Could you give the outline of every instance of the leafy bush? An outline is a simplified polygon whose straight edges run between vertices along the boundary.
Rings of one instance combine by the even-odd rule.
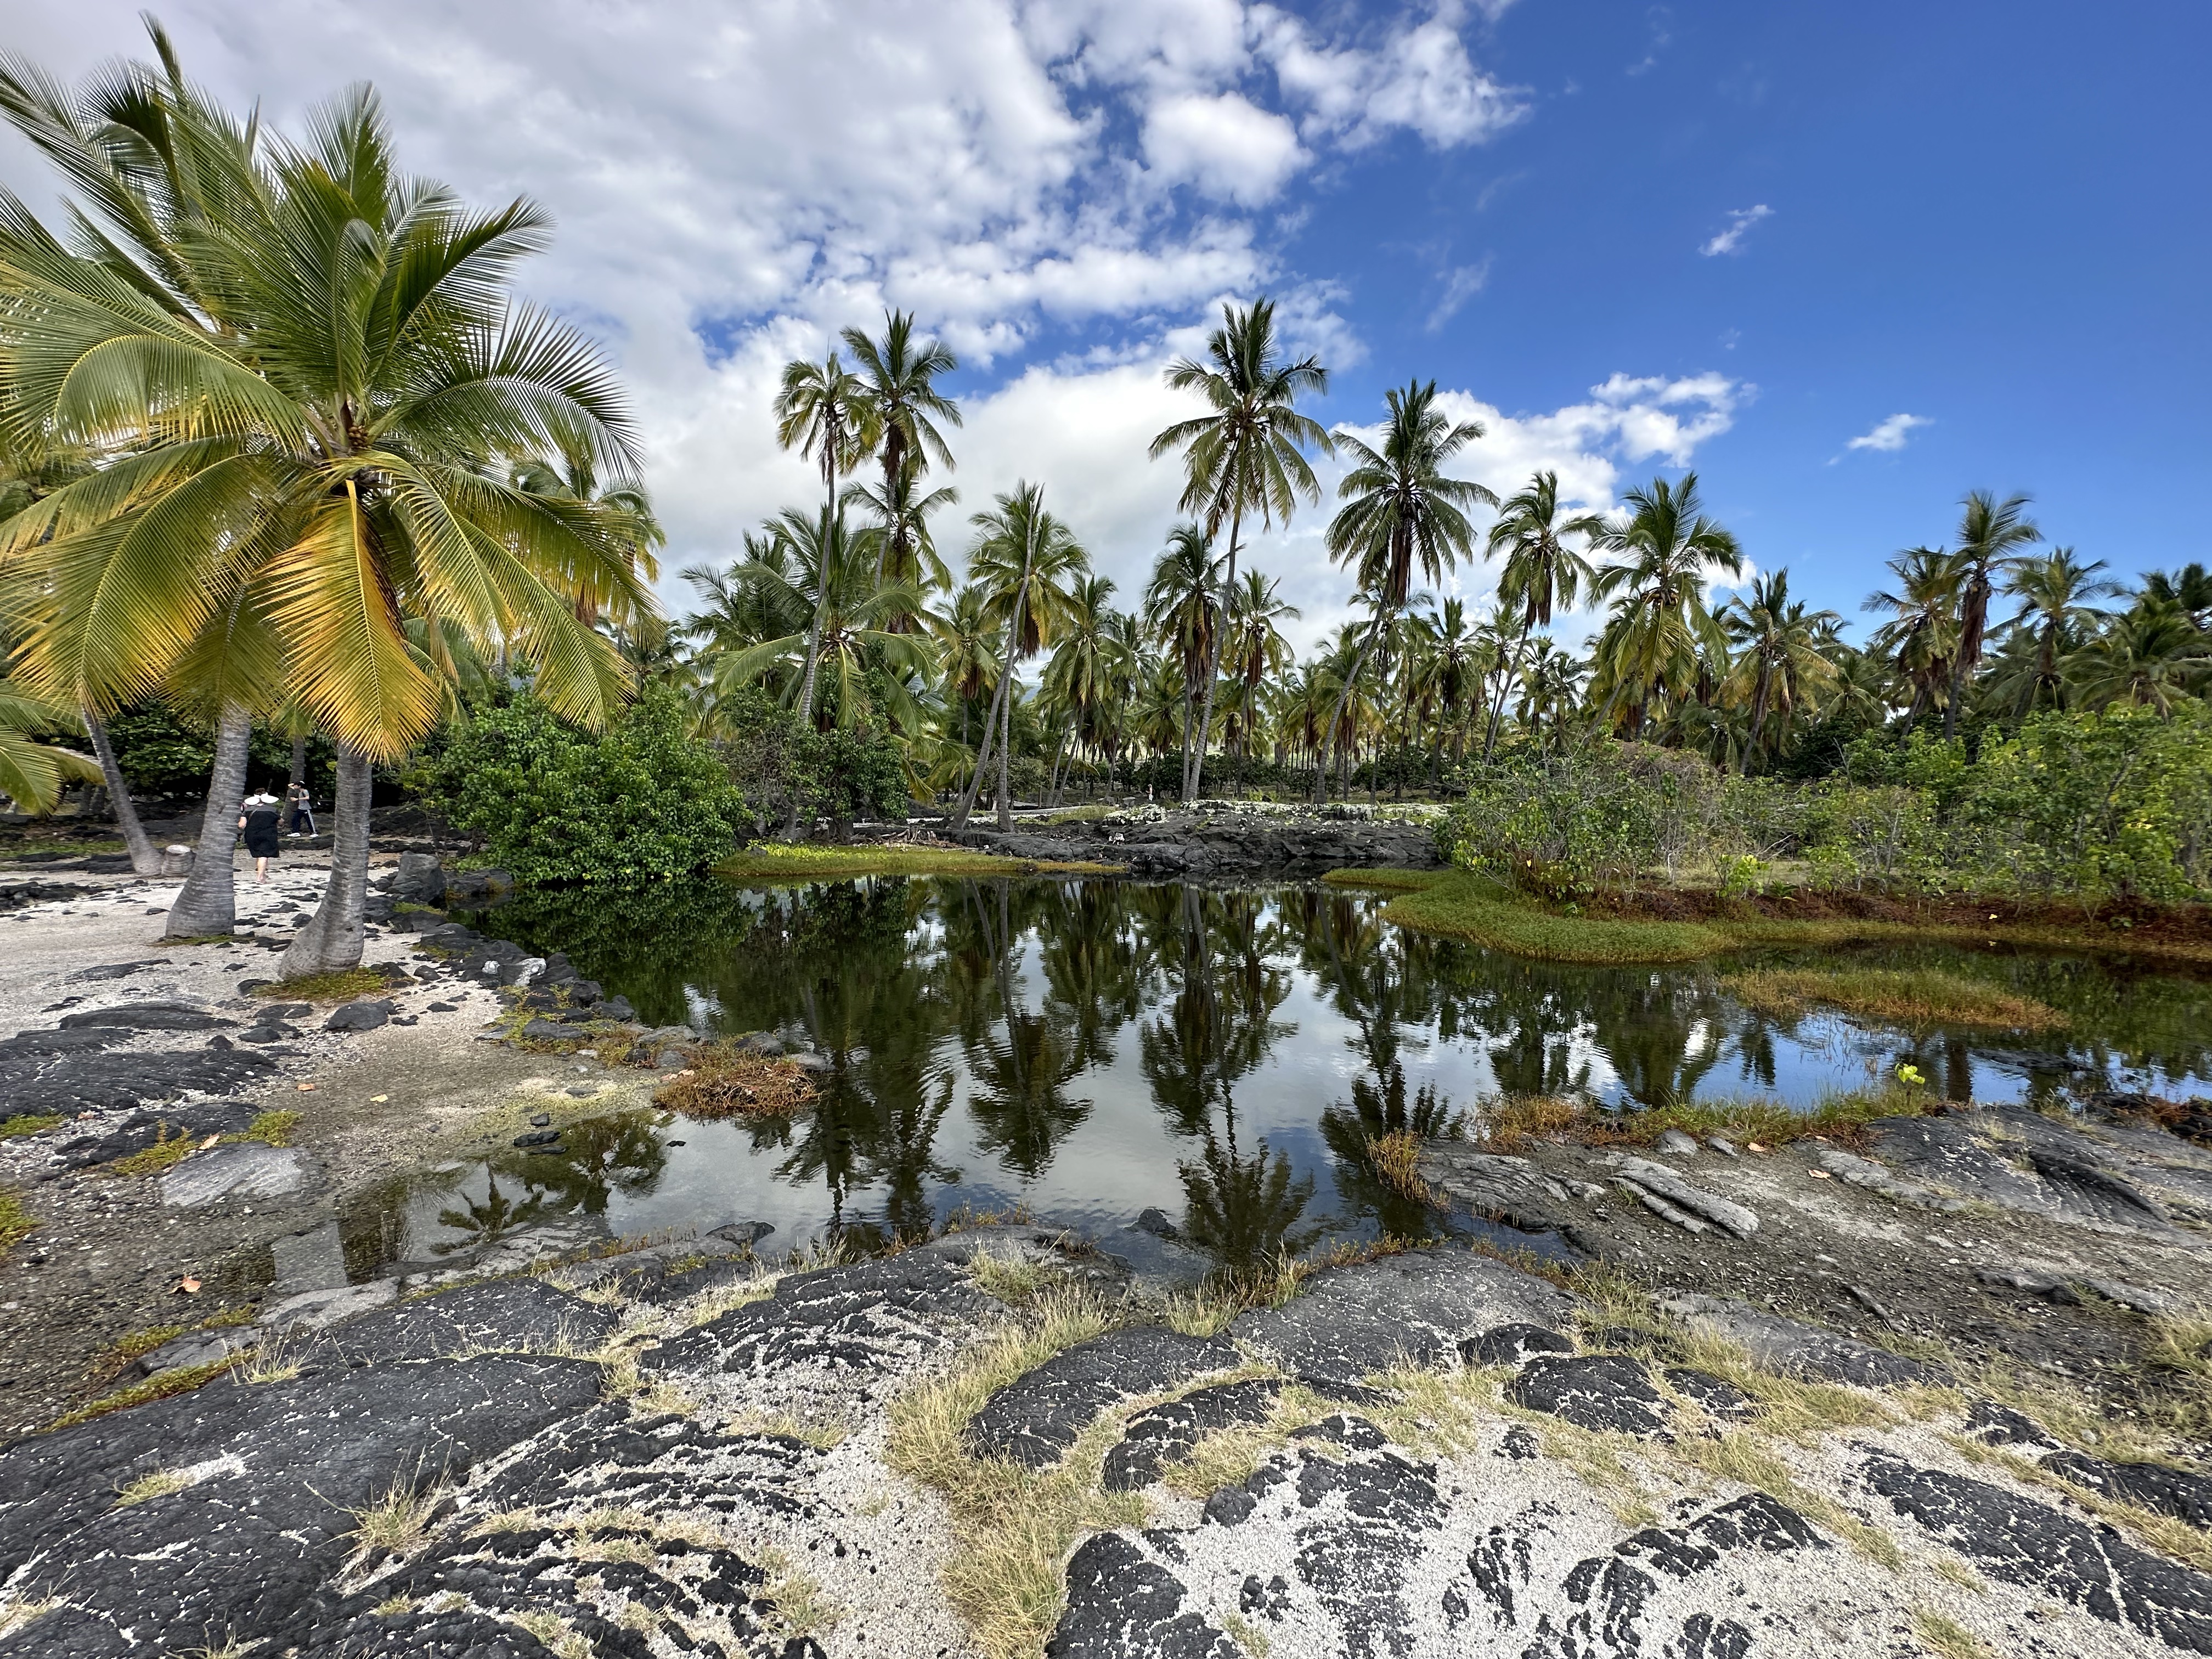
[[[1874,733],[1853,744],[1846,775],[1816,784],[1727,776],[1686,752],[1606,741],[1552,756],[1522,748],[1465,774],[1467,794],[1439,826],[1439,847],[1452,862],[1553,900],[1571,901],[1603,889],[1632,890],[1646,872],[1709,871],[1724,892],[1745,896],[1768,884],[1775,861],[1801,858],[1814,887],[1904,891],[2063,894],[2094,900],[2175,902],[2212,889],[2212,713],[2195,707],[2168,720],[2148,710],[2118,707],[2101,712],[2047,712],[2031,716],[2010,738],[1990,730],[1971,760],[1965,743],[1914,733],[1900,741]]]
[[[424,774],[426,805],[454,826],[482,835],[489,855],[523,884],[641,882],[673,879],[701,869],[734,850],[744,805],[720,758],[690,736],[684,702],[672,690],[653,686],[603,735],[595,736],[565,723],[530,695],[472,714],[454,729]]]
[[[2189,897],[2212,885],[2212,718],[2201,708],[2169,720],[2151,710],[2116,706],[2100,713],[2043,712],[2025,721],[2017,737],[1986,744],[1963,793],[1959,813],[1984,887],[2124,900],[2170,901]]]

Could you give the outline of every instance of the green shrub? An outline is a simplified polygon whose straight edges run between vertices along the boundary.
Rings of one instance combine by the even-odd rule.
[[[428,805],[455,827],[482,835],[489,857],[526,884],[630,883],[674,879],[703,869],[735,849],[748,815],[729,772],[713,750],[690,736],[686,705],[671,689],[652,686],[605,734],[592,735],[562,721],[532,696],[474,713],[453,730],[424,774]]]

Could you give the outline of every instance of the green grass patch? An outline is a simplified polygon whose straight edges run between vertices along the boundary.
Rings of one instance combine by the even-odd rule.
[[[999,857],[961,849],[894,844],[830,847],[809,844],[757,843],[717,864],[716,873],[734,880],[767,884],[799,884],[877,875],[956,876],[1103,875],[1121,873],[1121,866],[1080,861],[1033,860]]]
[[[1526,957],[1590,965],[1686,962],[1753,946],[1835,946],[1857,943],[2004,945],[2029,950],[2112,952],[2195,963],[2212,963],[2212,947],[2198,940],[2128,932],[2086,915],[2077,925],[2048,921],[1969,921],[1936,914],[1907,921],[1836,916],[1796,920],[1755,915],[1679,921],[1560,915],[1468,871],[1346,868],[1328,872],[1322,879],[1339,887],[1397,895],[1382,911],[1382,920],[1419,932],[1460,938]]]
[[[1505,896],[1495,884],[1465,872],[1339,871],[1326,878],[1340,885],[1374,887],[1399,894],[1382,910],[1382,920],[1415,931],[1462,938],[1517,956],[1572,963],[1604,964],[1694,960],[1730,948],[1727,934],[1705,924],[1662,921],[1626,921],[1557,915]]]
[[[63,1115],[19,1114],[0,1122],[0,1139],[17,1138],[39,1133],[64,1121]]]
[[[122,853],[127,850],[126,844],[119,839],[40,842],[9,847],[0,850],[0,862],[12,862],[27,860],[40,862],[58,858],[70,858]]]
[[[20,1196],[12,1191],[0,1189],[0,1256],[3,1256],[13,1246],[38,1225],[38,1219],[23,1206]]]
[[[1917,1115],[1926,1109],[1926,1092],[1899,1087],[1832,1094],[1806,1110],[1770,1100],[1689,1102],[1620,1112],[1606,1110],[1578,1097],[1560,1096],[1511,1096],[1477,1105],[1474,1135],[1487,1150],[1516,1154],[1535,1142],[1549,1140],[1595,1146],[1647,1146],[1671,1128],[1699,1138],[1721,1135],[1741,1147],[1767,1148],[1814,1137],[1850,1145],[1863,1140],[1866,1124],[1880,1119]]]
[[[240,1138],[260,1141],[272,1147],[281,1148],[289,1145],[291,1133],[304,1118],[298,1111],[279,1109],[259,1113]]]
[[[363,966],[281,981],[257,988],[254,994],[264,999],[316,1002],[343,1002],[390,989],[390,982],[381,970]]]
[[[58,1429],[89,1421],[118,1410],[126,1409],[195,1389],[231,1371],[232,1361],[227,1358],[194,1367],[179,1367],[165,1370],[131,1386],[101,1397],[55,1419],[48,1429]]]
[[[173,1135],[166,1120],[158,1121],[156,1141],[140,1152],[116,1160],[107,1166],[115,1173],[129,1176],[141,1176],[161,1173],[189,1156],[200,1144],[199,1138],[187,1127],[180,1127]]]
[[[1969,1025],[2020,1030],[2039,1030],[2065,1025],[2068,1016],[2047,1005],[1982,981],[1934,969],[1764,969],[1723,978],[1723,985],[1741,1001],[1765,1012],[1796,1018],[1817,1006],[1911,1026]]]
[[[102,1382],[120,1374],[131,1363],[185,1334],[188,1328],[182,1324],[168,1324],[128,1333],[94,1356],[92,1364],[92,1376]]]

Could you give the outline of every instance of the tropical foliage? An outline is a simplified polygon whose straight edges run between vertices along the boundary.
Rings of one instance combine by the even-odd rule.
[[[1830,878],[2172,896],[2204,887],[2198,796],[2187,784],[2212,674],[2212,580],[2196,564],[2121,586],[2105,560],[2046,544],[2026,495],[1966,495],[1953,535],[1890,557],[1860,642],[1739,543],[1690,472],[1583,501],[1552,471],[1499,479],[1468,407],[1418,376],[1388,392],[1373,425],[1322,426],[1310,411],[1329,378],[1264,300],[1225,306],[1203,349],[1165,371],[1187,410],[1150,447],[1179,470],[1178,504],[1147,578],[1116,588],[1049,484],[1023,481],[955,526],[956,356],[898,308],[782,370],[773,430],[817,471],[820,489],[742,533],[739,556],[687,565],[689,614],[662,616],[651,587],[664,544],[621,389],[588,338],[510,297],[514,270],[550,234],[530,201],[483,210],[403,170],[373,92],[346,93],[289,136],[222,108],[188,81],[157,27],[154,62],[108,70],[74,92],[17,60],[0,61],[0,113],[58,170],[69,198],[60,231],[0,191],[0,597],[9,654],[0,787],[36,806],[94,763],[130,836],[129,789],[206,780],[202,845],[170,931],[228,929],[230,825],[249,771],[291,744],[336,786],[341,848],[323,911],[286,962],[297,973],[358,957],[371,763],[471,755],[499,778],[527,752],[583,792],[574,813],[526,824],[469,778],[442,773],[436,799],[544,880],[690,870],[731,837],[940,805],[951,819],[1102,795],[1425,793],[1459,805],[1452,842],[1508,878],[1565,896],[1699,860],[1802,854]],[[1279,574],[1252,568],[1252,538],[1322,505],[1326,458],[1340,463],[1322,537],[1346,620],[1299,655]],[[1788,799],[1795,820],[1752,834],[1711,803]],[[669,825],[618,836],[611,814],[650,795]],[[684,806],[641,778],[665,762]]]

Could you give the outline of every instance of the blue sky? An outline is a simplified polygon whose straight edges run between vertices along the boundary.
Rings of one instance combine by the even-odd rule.
[[[1592,506],[1687,464],[1759,569],[1788,564],[1800,592],[1850,615],[1899,547],[1945,538],[1966,489],[2028,489],[2049,535],[2129,573],[2212,554],[2188,508],[2205,453],[2208,102],[2196,82],[2212,48],[2212,8],[2186,3],[1615,3],[1613,0],[1434,0],[1354,6],[1235,0],[676,0],[621,6],[594,0],[388,0],[372,13],[289,0],[190,0],[163,11],[194,74],[284,126],[345,78],[372,77],[388,100],[408,161],[480,200],[534,194],[562,227],[528,289],[599,331],[635,388],[651,482],[673,535],[667,595],[686,598],[676,566],[729,556],[748,525],[810,489],[805,467],[774,449],[766,407],[779,363],[894,303],[915,308],[963,354],[962,515],[1019,477],[1036,477],[1131,599],[1172,515],[1172,470],[1144,459],[1145,440],[1182,410],[1158,379],[1225,300],[1273,293],[1294,335],[1335,368],[1324,420],[1373,421],[1384,388],[1419,374],[1492,427],[1468,471],[1505,490],[1544,465]],[[130,0],[21,11],[0,33],[5,45],[71,76],[143,42]],[[1317,633],[1344,617],[1345,585],[1320,552],[1321,512],[1254,547]],[[0,177],[39,201],[48,189],[21,148],[0,141]],[[1490,580],[1474,568],[1454,586],[1480,599]],[[956,555],[965,529],[955,514],[939,531]]]

